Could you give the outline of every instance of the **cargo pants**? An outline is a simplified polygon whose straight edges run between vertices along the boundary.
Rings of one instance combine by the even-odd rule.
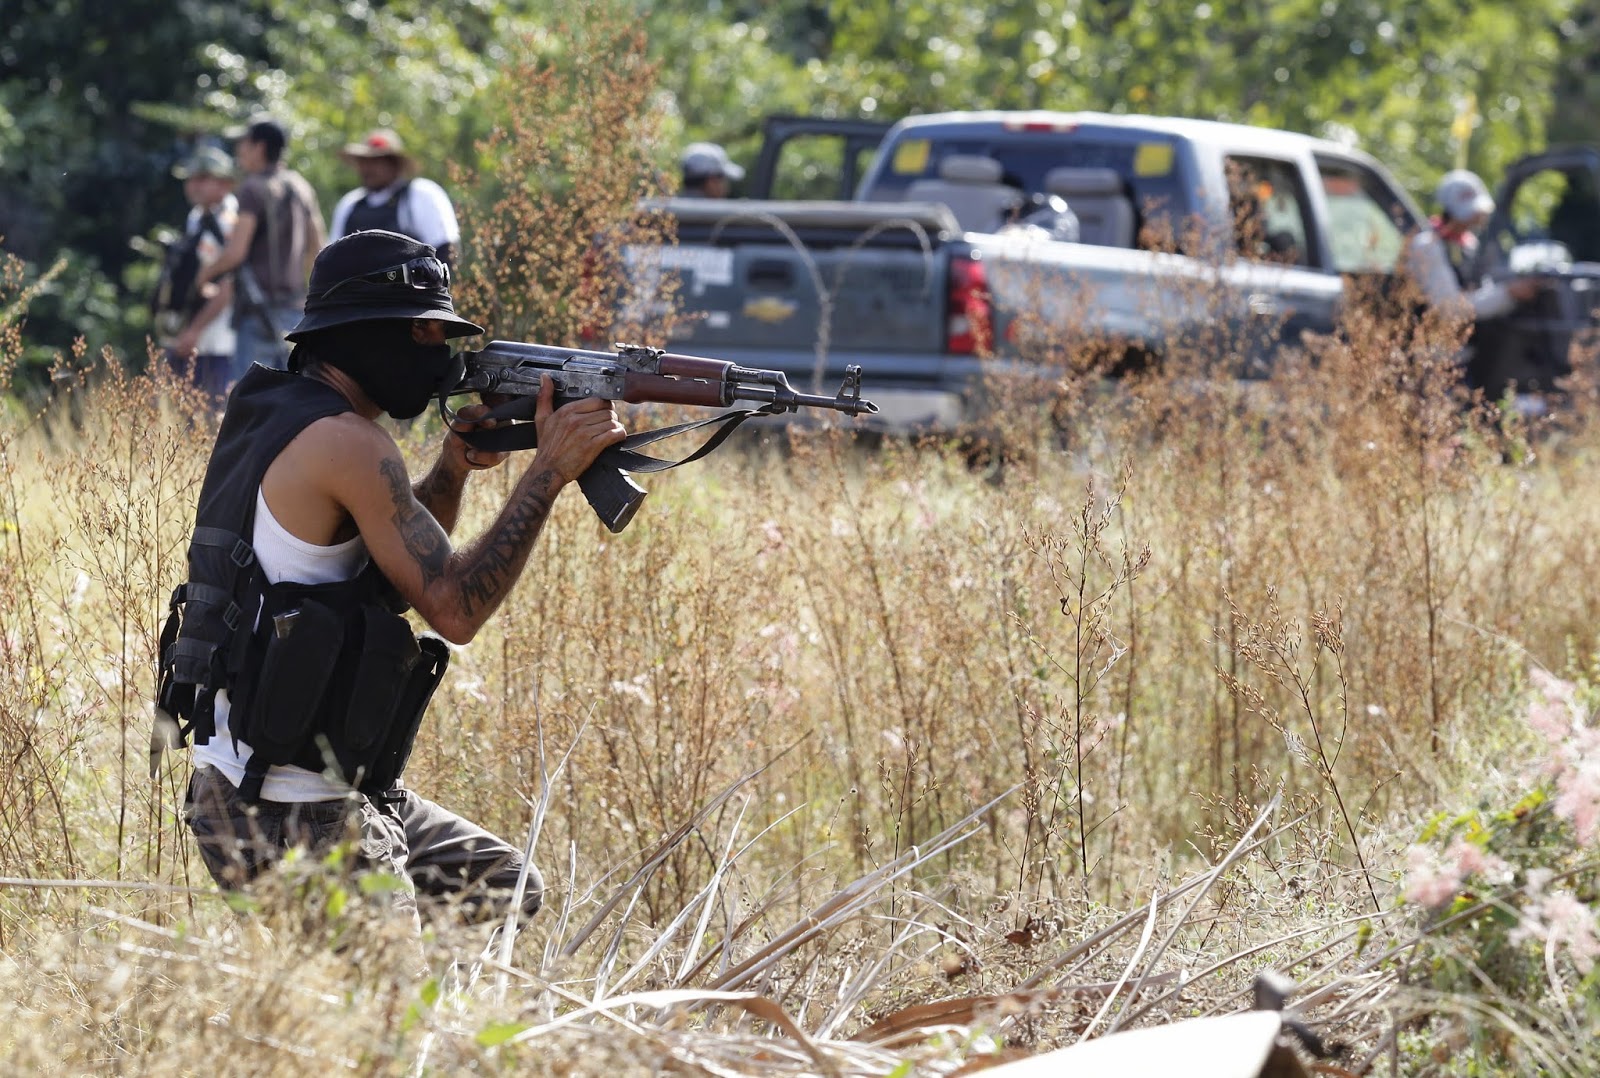
[[[226,890],[238,890],[265,871],[289,849],[299,845],[318,855],[349,836],[357,837],[363,866],[392,873],[402,884],[391,900],[395,914],[409,918],[419,936],[421,928],[416,894],[456,899],[465,912],[479,918],[501,916],[512,895],[524,861],[521,850],[482,828],[401,786],[381,799],[355,795],[346,800],[296,803],[244,802],[231,782],[215,768],[201,765],[192,775],[183,815],[198,843],[203,862],[216,882]],[[526,917],[536,912],[543,901],[543,880],[531,865],[521,910]]]

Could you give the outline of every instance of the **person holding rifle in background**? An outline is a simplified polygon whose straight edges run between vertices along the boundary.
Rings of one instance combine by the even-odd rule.
[[[182,235],[169,249],[153,303],[158,331],[171,368],[201,389],[219,406],[227,393],[237,341],[228,314],[234,296],[230,281],[224,281],[204,296],[196,284],[199,268],[219,258],[237,217],[237,202],[233,194],[236,173],[231,158],[217,147],[204,146],[173,168],[173,176],[181,180],[190,206]]]
[[[312,264],[326,237],[319,202],[310,184],[298,173],[281,163],[288,136],[282,124],[269,117],[257,117],[243,128],[235,148],[236,161],[245,178],[238,191],[239,215],[222,255],[201,270],[198,279],[202,287],[234,273],[235,295],[233,323],[238,335],[230,381],[236,381],[256,362],[282,370],[290,352],[284,337],[299,320],[306,297],[306,283]]]

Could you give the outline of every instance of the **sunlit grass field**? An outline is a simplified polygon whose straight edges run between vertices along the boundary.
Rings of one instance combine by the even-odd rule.
[[[1106,382],[1120,345],[1024,323],[1017,354],[978,389],[992,409],[948,438],[856,440],[851,429],[770,428],[682,470],[642,479],[650,498],[625,533],[608,534],[575,491],[562,496],[516,591],[472,645],[457,649],[406,774],[414,789],[530,848],[550,890],[531,922],[475,926],[442,907],[426,918],[425,973],[380,914],[386,880],[362,873],[347,849],[296,858],[233,903],[218,896],[178,818],[188,754],[147,773],[156,641],[183,559],[216,414],[157,365],[79,343],[49,379],[19,374],[29,293],[16,260],[0,259],[0,1055],[9,1073],[298,1075],[471,1073],[943,1075],[1125,1029],[1249,1008],[1253,975],[1274,968],[1299,985],[1290,1001],[1356,1074],[1596,1074],[1600,740],[1591,728],[1600,572],[1595,356],[1580,348],[1568,407],[1536,424],[1457,393],[1462,327],[1381,316],[1354,295],[1336,335],[1297,342],[1265,382],[1236,382],[1241,345],[1224,325],[1177,340],[1159,365]],[[607,321],[621,283],[669,286],[638,308],[672,314],[671,282],[606,280],[600,250],[671,239],[669,223],[634,212],[659,187],[659,99],[636,25],[572,31],[558,63],[518,53],[503,70],[493,130],[450,178],[467,237],[455,301],[502,337],[560,343]],[[515,459],[470,486],[457,535],[474,536],[500,507],[527,460]],[[417,473],[431,464],[442,430],[434,416],[395,431]],[[665,341],[666,326],[635,325],[608,339]]]
[[[1591,400],[1580,388],[1564,420],[1531,428],[1452,397],[1448,332],[1351,316],[1343,331],[1251,388],[1216,373],[1210,341],[1158,372],[1111,386],[1064,368],[1040,385],[996,382],[1004,407],[975,438],[856,444],[849,431],[772,429],[683,470],[645,479],[650,499],[625,533],[609,535],[575,492],[562,497],[517,590],[476,642],[457,650],[406,777],[416,790],[533,848],[551,891],[533,922],[486,929],[435,910],[425,942],[428,976],[412,973],[348,856],[297,860],[260,887],[244,916],[217,896],[176,816],[189,765],[179,752],[146,777],[155,641],[181,564],[215,416],[181,385],[86,355],[29,406],[9,406],[0,434],[0,1054],[26,1072],[297,1074],[315,1072],[950,1073],[965,1061],[1056,1047],[1113,1029],[1248,1007],[1251,974],[1271,966],[1298,980],[1307,1016],[1356,1063],[1404,1048],[1405,1073],[1582,1072],[1587,966],[1555,945],[1539,990],[1488,996],[1505,1022],[1439,995],[1426,908],[1400,900],[1409,851],[1434,813],[1516,803],[1547,750],[1525,721],[1534,673],[1583,680],[1595,642],[1599,508]],[[520,457],[470,487],[459,537],[484,527],[526,464]],[[438,448],[432,417],[396,431],[417,471]]]

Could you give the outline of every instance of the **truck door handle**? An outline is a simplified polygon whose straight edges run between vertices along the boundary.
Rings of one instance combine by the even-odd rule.
[[[790,288],[794,282],[794,271],[791,264],[783,261],[768,259],[753,261],[747,272],[747,281],[753,286],[768,288]]]
[[[1248,310],[1252,315],[1264,317],[1277,316],[1281,311],[1281,306],[1276,297],[1268,293],[1255,292],[1248,295],[1247,300]]]

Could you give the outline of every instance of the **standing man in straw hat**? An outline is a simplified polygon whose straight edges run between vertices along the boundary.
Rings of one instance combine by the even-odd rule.
[[[342,197],[333,211],[331,234],[336,239],[361,230],[384,230],[403,234],[435,248],[441,260],[453,265],[461,231],[450,198],[436,182],[416,175],[415,163],[395,131],[378,128],[342,150],[341,157],[356,168],[362,184]]]

